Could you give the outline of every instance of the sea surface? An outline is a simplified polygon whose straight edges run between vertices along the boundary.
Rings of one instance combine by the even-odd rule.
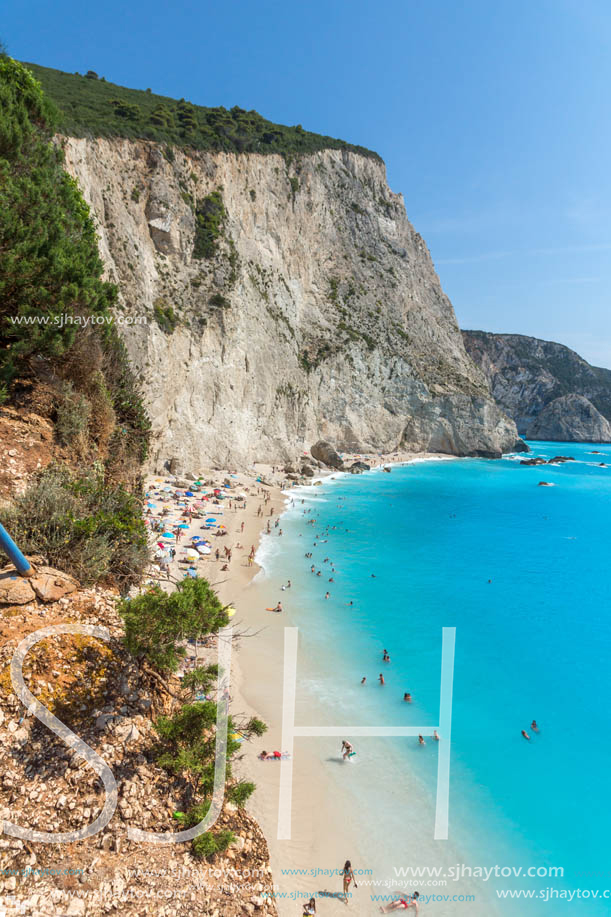
[[[357,476],[338,474],[318,485],[291,490],[287,512],[259,549],[266,576],[286,608],[285,624],[299,626],[298,723],[438,725],[442,626],[457,628],[452,719],[449,840],[433,841],[438,745],[430,737],[422,747],[416,738],[352,738],[358,755],[348,764],[341,764],[338,738],[315,740],[328,763],[330,786],[341,795],[361,831],[370,874],[385,884],[361,894],[385,894],[400,890],[411,869],[426,871],[411,884],[424,895],[457,896],[455,901],[428,902],[422,911],[435,914],[611,914],[609,849],[609,801],[611,797],[610,611],[611,449],[608,445],[531,443],[531,456],[572,455],[576,461],[554,466],[525,467],[517,454],[499,460],[457,459],[423,461]],[[537,898],[498,898],[502,891],[532,892]],[[504,869],[505,875],[480,876],[478,867]],[[402,700],[406,690],[414,696],[411,705]],[[458,900],[468,893],[476,897],[469,903]],[[381,661],[386,648],[392,661]],[[571,903],[565,896],[580,891]]]

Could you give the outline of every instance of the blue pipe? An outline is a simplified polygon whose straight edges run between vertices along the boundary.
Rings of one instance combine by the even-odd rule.
[[[0,523],[0,547],[8,556],[20,574],[25,577],[30,577],[34,572],[32,566],[17,546],[4,527]]]

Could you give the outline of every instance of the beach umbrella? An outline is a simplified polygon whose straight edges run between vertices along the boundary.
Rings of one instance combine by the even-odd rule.
[[[148,501],[147,506],[151,508],[155,508],[156,506],[156,504],[152,502],[149,502]]]
[[[178,527],[178,528],[183,529],[189,529],[190,526],[189,525],[185,523],[181,523]]]
[[[175,537],[174,533],[170,532],[164,532],[163,534],[162,532],[162,537],[167,538],[173,538]]]
[[[198,553],[195,549],[190,548],[186,550],[186,556],[191,559],[196,558],[200,555]]]
[[[211,524],[216,523],[216,521],[217,521],[215,517],[210,517],[205,520],[206,523]]]
[[[197,549],[199,554],[203,555],[207,555],[211,553],[211,548],[207,546],[198,545]]]
[[[185,495],[189,497],[192,497],[196,495],[194,493],[190,491],[186,491]]]

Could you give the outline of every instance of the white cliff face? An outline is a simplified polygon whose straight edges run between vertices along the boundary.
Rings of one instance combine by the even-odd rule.
[[[174,151],[173,157],[156,144],[141,141],[64,139],[67,169],[76,177],[96,218],[108,277],[120,283],[122,318],[146,322],[121,327],[153,421],[153,465],[159,469],[173,455],[189,466],[205,460],[225,465],[292,458],[321,437],[341,449],[365,451],[422,450],[491,455],[515,448],[517,429],[492,401],[483,375],[466,354],[451,305],[441,288],[425,244],[408,222],[401,196],[390,192],[381,162],[344,151],[325,151],[294,159],[289,165],[281,156]],[[197,207],[215,190],[221,193],[225,216],[212,258],[193,258]],[[179,319],[175,329],[158,323],[169,306]]]

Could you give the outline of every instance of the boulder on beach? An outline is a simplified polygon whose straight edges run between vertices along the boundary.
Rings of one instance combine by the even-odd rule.
[[[359,461],[355,461],[349,468],[350,473],[355,474],[359,474],[369,470],[371,466],[363,462]]]
[[[332,445],[326,441],[321,440],[311,447],[310,451],[313,457],[327,466],[342,471],[344,467],[342,459]]]

